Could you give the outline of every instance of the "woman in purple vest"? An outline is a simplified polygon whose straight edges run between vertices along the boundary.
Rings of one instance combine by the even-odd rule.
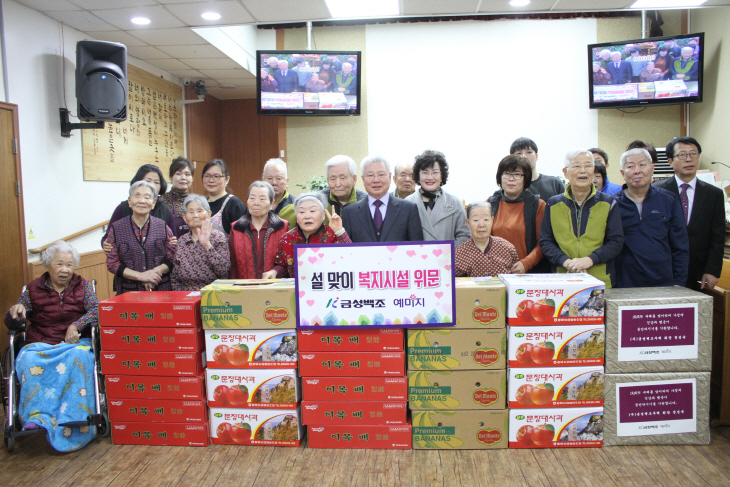
[[[130,187],[128,203],[132,210],[132,214],[113,223],[109,228],[107,242],[113,247],[107,256],[107,269],[115,275],[115,289],[118,295],[131,291],[149,291],[154,290],[171,291],[170,273],[172,269],[175,250],[173,242],[174,237],[171,230],[164,221],[150,215],[158,196],[155,186],[145,181],[138,181]]]

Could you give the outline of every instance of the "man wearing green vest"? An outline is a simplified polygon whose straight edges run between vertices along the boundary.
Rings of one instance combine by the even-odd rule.
[[[356,90],[357,82],[353,72],[352,73],[353,68],[352,64],[348,62],[344,62],[342,65],[342,71],[336,74],[334,83],[335,87],[334,91],[343,93],[346,95],[354,95],[358,92]]]
[[[266,161],[262,176],[262,180],[270,184],[274,188],[275,194],[274,200],[272,205],[275,212],[283,219],[289,221],[289,228],[296,226],[296,216],[294,208],[294,197],[288,193],[288,181],[289,181],[286,163],[282,159],[277,158]]]
[[[670,68],[672,75],[672,79],[687,81],[697,81],[699,70],[699,61],[694,59],[693,58],[694,48],[686,46],[681,49],[681,57],[677,58],[671,63]]]
[[[624,239],[621,214],[618,205],[612,196],[597,192],[593,184],[594,162],[592,153],[583,149],[570,151],[566,154],[563,172],[569,183],[564,193],[550,198],[547,203],[542,222],[540,236],[540,246],[546,258],[551,262],[554,272],[587,273],[603,281],[608,289],[615,283],[614,260],[622,250]]]

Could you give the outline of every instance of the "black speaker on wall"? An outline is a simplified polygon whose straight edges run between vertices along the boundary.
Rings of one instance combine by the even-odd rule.
[[[76,78],[77,116],[82,121],[110,121],[119,122],[127,119],[127,51],[126,46],[113,42],[84,40],[77,43],[76,56]]]

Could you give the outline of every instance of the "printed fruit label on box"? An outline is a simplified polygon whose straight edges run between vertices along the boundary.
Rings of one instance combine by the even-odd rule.
[[[300,445],[304,430],[300,421],[301,415],[299,410],[218,408],[210,408],[210,420],[211,438],[213,444],[227,444],[295,447]]]
[[[117,445],[150,445],[173,446],[191,446],[204,447],[210,444],[209,432],[207,423],[196,424],[180,423],[126,422],[119,422],[111,424],[112,434],[112,444]]]
[[[207,367],[218,369],[282,368],[291,368],[297,366],[297,339],[295,331],[255,330],[205,330]]]
[[[101,327],[148,327],[152,328],[165,327],[182,328],[187,327],[194,328],[201,325],[200,310],[200,292],[176,291],[144,291],[146,292],[132,291],[110,298],[99,303],[99,323]]]
[[[107,397],[115,399],[184,399],[191,400],[198,399],[205,400],[204,376],[192,377],[148,376],[105,375]]]
[[[507,438],[508,432],[509,410],[500,410],[412,411],[413,443],[413,449],[451,450],[456,449],[506,449],[508,445]]]
[[[300,352],[319,351],[403,351],[404,346],[403,329],[348,330],[298,330],[298,347]]]
[[[166,351],[202,351],[204,347],[204,341],[202,327],[194,328],[160,328],[132,327],[101,327],[100,334],[102,349],[106,351],[155,351],[159,352]]]
[[[509,408],[515,408],[591,407],[603,407],[604,367],[557,367],[555,368],[511,368],[509,372]]]
[[[548,408],[546,409],[509,409],[509,448],[555,448],[578,447],[603,447],[603,408]]]
[[[208,369],[206,373],[206,388],[209,407],[262,408],[296,409],[300,396],[295,369],[246,370]]]
[[[320,400],[347,401],[407,401],[407,377],[303,377],[302,382],[302,399],[307,401]]]
[[[510,326],[529,326],[587,324],[603,324],[605,307],[605,286],[603,282],[587,274],[507,274],[499,276],[507,287],[507,321]]]
[[[519,327],[513,326],[508,327],[509,343],[508,359],[510,368],[529,367],[554,367],[603,365],[605,352],[605,327],[593,325],[574,325],[570,326]]]
[[[203,328],[208,329],[294,329],[296,324],[296,311],[295,286],[292,280],[218,280],[201,289],[201,309]]]
[[[203,352],[187,352],[183,353],[175,352],[108,352],[102,351],[100,355],[102,372],[104,375],[161,376],[179,376],[183,375],[198,376],[204,371]]]
[[[353,449],[405,449],[410,450],[412,446],[412,432],[411,425],[326,425],[308,426],[308,448]]]
[[[692,433],[697,432],[697,380],[692,378],[677,380],[664,380],[628,383],[616,383],[616,398],[617,436],[632,436]]]
[[[301,405],[302,413],[302,422],[307,425],[368,425],[379,424],[386,425],[407,423],[407,402],[402,401],[302,401]]]
[[[506,338],[505,329],[466,329],[444,330],[437,329],[433,330],[408,330],[408,370],[464,370],[487,369],[504,369],[506,364]]]
[[[299,373],[301,377],[365,377],[384,376],[401,377],[405,376],[405,352],[300,352],[299,357]]]
[[[411,410],[445,410],[506,409],[506,370],[439,371],[410,370],[408,376],[408,394],[409,406]]]
[[[123,422],[160,422],[183,423],[205,423],[208,419],[206,401],[172,400],[121,399],[108,399],[108,406],[109,418],[112,423]]]
[[[631,306],[618,306],[618,361],[633,361],[698,359],[698,303]]]

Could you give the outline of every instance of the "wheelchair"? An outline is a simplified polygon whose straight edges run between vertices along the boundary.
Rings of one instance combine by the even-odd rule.
[[[15,438],[47,431],[41,428],[23,431],[19,413],[20,385],[16,372],[15,359],[20,350],[19,345],[24,342],[26,325],[24,322],[20,327],[8,330],[9,338],[9,346],[4,350],[0,364],[2,371],[2,378],[0,382],[5,415],[4,436],[4,443],[8,451],[14,451]],[[98,321],[90,326],[92,348],[94,355],[94,368],[93,373],[95,388],[95,407],[94,414],[89,415],[85,421],[61,423],[61,426],[75,427],[92,426],[96,427],[97,436],[108,437],[111,433],[106,396],[104,392],[105,385],[103,376],[100,371],[100,337]],[[95,292],[96,280],[91,280],[92,288]]]

